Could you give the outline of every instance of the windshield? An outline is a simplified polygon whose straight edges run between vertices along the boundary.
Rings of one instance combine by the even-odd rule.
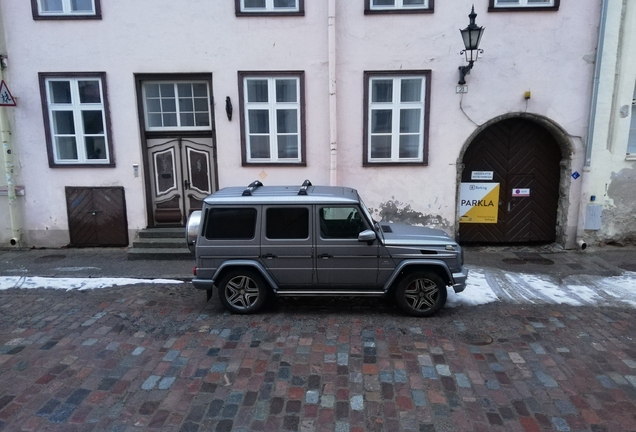
[[[361,211],[363,212],[369,222],[370,221],[377,229],[378,225],[378,222],[374,220],[369,211],[367,207],[362,200],[358,194],[358,198],[361,206]]]

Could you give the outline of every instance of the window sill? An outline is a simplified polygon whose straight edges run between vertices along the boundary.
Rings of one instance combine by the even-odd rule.
[[[305,15],[304,11],[284,12],[272,11],[274,12],[237,12],[234,14],[238,17],[273,17],[271,16],[278,17],[302,16]]]
[[[49,166],[51,168],[113,168],[116,166],[114,162],[108,163],[101,163],[97,164],[93,163],[70,163],[66,164],[62,163],[50,163]]]
[[[422,8],[420,9],[389,9],[385,10],[379,9],[365,9],[364,14],[367,15],[393,14],[430,14],[434,13],[434,8]]]
[[[399,166],[426,166],[428,165],[427,161],[413,162],[373,162],[365,161],[363,163],[363,167],[373,167],[390,166],[394,167]]]
[[[96,15],[34,15],[33,18],[35,20],[100,20],[102,19],[101,15],[94,14]]]
[[[527,7],[523,6],[505,7],[492,7],[492,6],[488,8],[488,12],[535,12],[539,11],[544,12],[554,12],[559,10],[559,6],[539,7]]]
[[[636,161],[636,154],[627,154],[625,160],[630,161]]]
[[[243,167],[256,166],[272,166],[285,167],[283,166],[296,167],[300,166],[304,167],[307,165],[306,162],[302,161],[300,162],[243,162],[242,165]]]

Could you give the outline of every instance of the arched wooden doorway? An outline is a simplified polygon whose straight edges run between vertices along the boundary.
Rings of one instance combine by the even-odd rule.
[[[500,187],[497,223],[460,223],[459,232],[459,240],[463,243],[547,243],[555,242],[559,194],[561,150],[554,137],[540,124],[524,118],[509,118],[493,124],[485,129],[474,138],[463,156],[464,167],[461,179],[462,183],[479,183],[474,179],[473,172],[492,173],[492,180],[488,179],[482,181],[499,183]]]

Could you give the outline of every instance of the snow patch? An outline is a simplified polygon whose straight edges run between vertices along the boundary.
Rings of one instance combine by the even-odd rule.
[[[499,300],[487,282],[485,274],[483,270],[476,270],[470,269],[467,281],[467,285],[464,291],[460,293],[455,293],[453,289],[449,287],[446,306],[453,308],[463,305],[470,306],[485,304],[497,301]]]
[[[58,278],[36,277],[0,277],[0,290],[5,290],[13,288],[29,289],[44,288],[70,290],[89,290],[119,286],[141,284],[179,284],[184,283],[183,281],[168,279],[148,279],[126,278]]]

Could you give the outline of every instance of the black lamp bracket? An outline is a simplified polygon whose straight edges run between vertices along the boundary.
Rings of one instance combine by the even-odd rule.
[[[470,70],[473,68],[474,62],[478,59],[479,54],[483,54],[483,49],[479,49],[475,50],[464,50],[460,51],[460,55],[463,54],[465,55],[469,65],[461,66],[459,68],[459,80],[458,85],[462,85],[466,84],[465,77],[466,75],[470,74]],[[475,56],[473,60],[473,52],[475,52]],[[470,51],[470,54],[467,52]]]

